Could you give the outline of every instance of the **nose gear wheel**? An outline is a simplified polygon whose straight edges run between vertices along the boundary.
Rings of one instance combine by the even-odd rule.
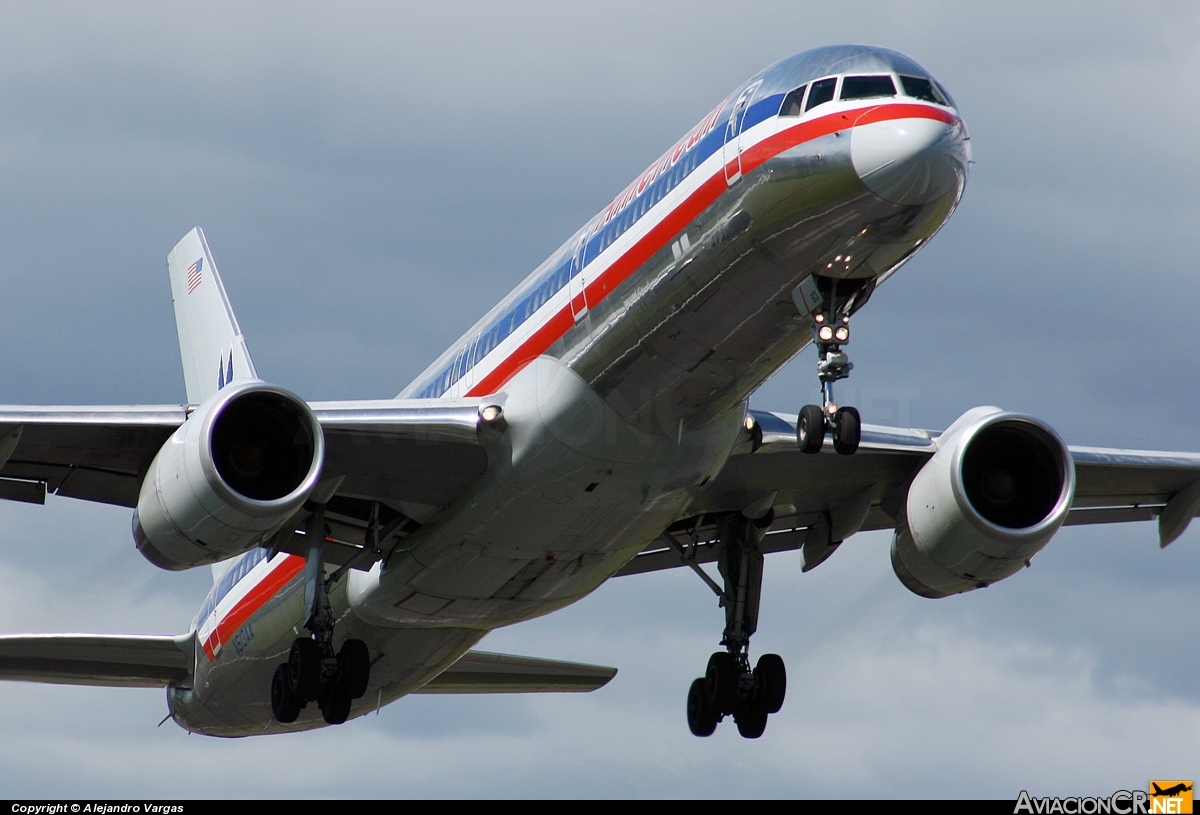
[[[818,352],[818,378],[821,384],[822,405],[804,405],[797,418],[797,443],[802,452],[811,454],[820,452],[826,433],[832,433],[835,451],[842,455],[852,455],[857,451],[861,436],[861,420],[856,408],[838,406],[834,394],[834,382],[848,378],[853,366],[843,348],[849,342],[851,313],[867,301],[873,287],[873,281],[839,294],[839,285],[845,286],[846,282],[812,276],[813,285],[819,291],[821,304],[812,314],[813,340]]]

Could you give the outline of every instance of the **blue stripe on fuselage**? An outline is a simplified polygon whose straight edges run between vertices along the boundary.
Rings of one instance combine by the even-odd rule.
[[[455,346],[455,352],[446,366],[420,388],[413,398],[437,398],[447,391],[536,312],[623,234],[631,228],[656,204],[687,179],[698,166],[724,147],[725,128],[717,126],[690,148],[683,152],[676,162],[633,198],[585,243],[581,268],[573,268],[575,236],[551,257],[560,259],[551,271],[529,283],[510,296],[518,301],[509,310],[473,338]],[[746,114],[742,129],[746,129],[778,113],[784,94],[777,94],[752,105]],[[600,215],[588,221],[585,231],[591,231]]]
[[[200,609],[193,626],[199,628],[220,602],[234,587],[242,579],[259,563],[268,558],[269,550],[261,547],[250,550],[238,558],[222,575],[210,591]]]

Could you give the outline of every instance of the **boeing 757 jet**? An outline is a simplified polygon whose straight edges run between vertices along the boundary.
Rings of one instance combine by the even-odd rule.
[[[131,508],[133,544],[151,563],[169,571],[211,566],[214,584],[188,627],[178,636],[24,635],[0,637],[0,679],[165,688],[169,716],[190,732],[239,737],[337,725],[411,693],[590,691],[608,683],[616,669],[472,650],[488,631],[562,609],[615,577],[672,568],[689,568],[719,597],[726,619],[686,696],[686,719],[693,734],[707,737],[727,717],[746,738],[758,738],[786,695],[785,658],[752,652],[766,554],[798,550],[805,572],[821,565],[857,531],[894,529],[891,559],[897,579],[919,596],[941,599],[1014,577],[1063,525],[1157,519],[1162,546],[1178,538],[1200,507],[1200,455],[1070,447],[1043,421],[991,407],[971,407],[943,433],[877,426],[837,399],[836,385],[851,374],[851,325],[865,307],[888,308],[886,284],[951,218],[967,184],[971,145],[967,128],[948,90],[918,63],[892,50],[838,45],[800,53],[772,65],[735,88],[393,399],[309,403],[257,369],[202,230],[193,228],[168,254],[168,265],[186,389],[182,403],[168,406],[0,407],[0,498],[41,502],[48,493]],[[751,411],[747,399],[774,371],[813,344],[822,403]]]

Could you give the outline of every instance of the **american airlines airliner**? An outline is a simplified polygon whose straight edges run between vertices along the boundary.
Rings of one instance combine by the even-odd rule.
[[[190,732],[242,737],[342,724],[408,694],[592,691],[608,683],[616,669],[473,650],[488,631],[555,611],[584,597],[611,577],[687,567],[718,597],[726,618],[712,654],[680,701],[680,721],[702,737],[730,717],[743,737],[758,738],[787,695],[784,656],[752,653],[766,554],[798,550],[805,571],[817,568],[859,530],[893,529],[892,564],[901,583],[922,597],[940,598],[989,586],[1023,570],[1062,525],[1157,519],[1162,546],[1180,537],[1200,507],[1200,455],[1070,447],[1044,422],[993,407],[972,407],[942,433],[866,424],[855,407],[838,403],[835,384],[850,376],[851,320],[954,213],[967,183],[971,136],[951,96],[938,79],[905,55],[878,47],[833,45],[780,60],[736,87],[392,400],[307,402],[258,373],[202,230],[190,231],[167,256],[187,398],[171,406],[0,407],[0,499],[41,502],[48,493],[130,507],[134,545],[150,562],[169,571],[211,566],[214,584],[185,633],[174,636],[79,634],[0,636],[0,679],[165,688],[169,716]],[[812,344],[822,401],[776,413],[749,409],[748,398],[774,371]]]

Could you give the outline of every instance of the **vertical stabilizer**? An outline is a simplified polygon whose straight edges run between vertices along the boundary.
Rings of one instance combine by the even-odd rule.
[[[249,353],[201,228],[196,227],[183,238],[168,255],[168,266],[188,402],[197,405],[231,382],[258,378]]]

